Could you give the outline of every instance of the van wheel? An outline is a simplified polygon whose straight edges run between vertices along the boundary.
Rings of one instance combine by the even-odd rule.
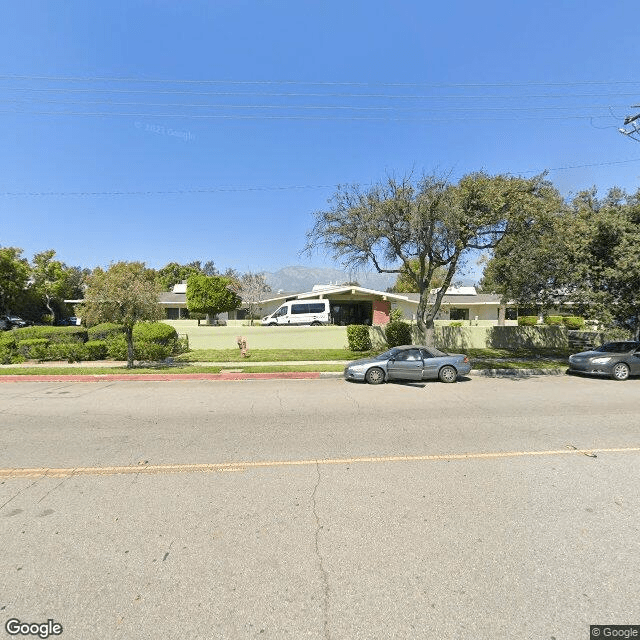
[[[317,321],[315,321],[311,323],[311,326],[321,326],[321,323]]]

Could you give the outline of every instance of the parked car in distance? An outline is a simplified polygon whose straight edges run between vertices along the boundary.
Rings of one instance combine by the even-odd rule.
[[[572,372],[612,377],[613,379],[621,381],[628,379],[630,375],[640,375],[640,341],[620,341],[607,343],[591,350],[574,354],[569,357],[569,371]]]
[[[3,319],[6,323],[8,329],[25,327],[34,325],[32,321],[25,320],[18,316],[11,315],[3,316]]]
[[[392,348],[374,357],[357,360],[348,364],[344,371],[344,379],[352,381],[365,381],[371,384],[379,384],[383,382],[397,380],[413,380],[438,379],[443,382],[450,383],[456,382],[459,376],[468,374],[472,368],[467,356],[463,354],[446,354],[433,347],[406,345]]]
[[[57,321],[57,325],[60,326],[76,326],[80,325],[80,318],[76,317],[68,317],[64,318],[61,318],[61,319]]]

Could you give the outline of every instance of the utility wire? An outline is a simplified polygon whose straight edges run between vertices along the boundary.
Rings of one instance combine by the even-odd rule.
[[[463,112],[486,111],[555,111],[583,109],[606,109],[617,108],[624,109],[627,105],[602,105],[515,107],[496,107],[482,106],[456,107],[378,106],[328,105],[290,105],[256,104],[193,103],[149,102],[97,100],[96,101],[86,100],[80,101],[12,98],[10,99],[0,99],[0,103],[7,103],[24,105],[39,104],[54,104],[82,106],[86,105],[168,107],[225,109],[289,109],[312,110],[343,110],[366,111],[452,111]]]
[[[28,192],[0,192],[0,197],[35,197],[58,196],[66,197],[75,196],[145,196],[168,195],[205,194],[224,192],[245,192],[278,191],[319,189],[335,189],[337,185],[292,185],[288,186],[227,186],[207,188],[167,190],[117,191],[98,191],[94,192],[72,191]],[[616,165],[640,162],[640,157],[625,160],[565,166],[548,169],[549,172],[574,169]],[[521,171],[520,174],[541,174],[540,170]],[[366,186],[372,183],[360,183]],[[510,173],[509,175],[519,175]]]
[[[505,100],[540,99],[590,98],[597,97],[605,98],[614,97],[637,97],[638,93],[589,93],[567,94],[495,95],[426,95],[370,93],[337,93],[261,92],[257,91],[245,92],[221,91],[204,92],[179,90],[149,90],[135,89],[53,88],[0,87],[0,91],[48,93],[98,93],[121,94],[168,95],[229,96],[234,97],[332,97],[402,99],[413,100],[420,99],[437,100],[448,99],[453,100],[468,99],[472,100],[485,99]]]
[[[155,84],[175,84],[246,85],[289,85],[312,86],[358,86],[362,87],[375,86],[402,87],[457,88],[472,87],[476,88],[485,87],[517,87],[540,86],[597,86],[620,85],[640,85],[640,80],[613,80],[609,81],[601,80],[558,82],[542,82],[538,81],[520,82],[486,83],[438,83],[404,82],[365,82],[343,81],[312,81],[290,80],[234,80],[212,79],[167,79],[132,77],[89,76],[85,77],[71,76],[21,75],[0,75],[0,80],[27,80],[65,82],[131,82]]]

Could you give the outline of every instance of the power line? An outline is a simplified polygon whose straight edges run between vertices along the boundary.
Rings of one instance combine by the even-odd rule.
[[[0,197],[88,197],[111,196],[147,196],[204,194],[226,192],[246,192],[279,191],[320,189],[336,189],[336,184],[330,185],[300,185],[278,186],[226,186],[206,188],[166,190],[111,191],[60,191],[38,192],[0,192]],[[547,169],[548,172],[625,164],[636,162],[640,162],[640,157],[625,160],[565,166]],[[540,174],[542,170],[529,170],[509,175]],[[359,183],[366,187],[372,183]]]
[[[162,113],[101,112],[61,111],[39,111],[33,110],[27,111],[16,109],[0,110],[0,113],[20,113],[26,115],[53,115],[76,116],[105,117],[175,118],[197,119],[248,120],[270,120],[327,121],[350,121],[437,122],[451,122],[451,118],[398,117],[366,116],[276,115],[263,114],[247,115]],[[550,120],[591,120],[595,116],[589,115],[568,115],[564,116],[530,116],[504,117],[474,116],[474,120],[497,121]]]
[[[226,109],[289,109],[312,110],[343,110],[366,111],[441,111],[452,112],[497,111],[561,111],[581,109],[606,109],[617,108],[624,109],[627,105],[593,105],[510,107],[471,106],[467,107],[452,107],[384,106],[325,105],[307,105],[243,104],[205,103],[170,103],[164,102],[156,103],[150,102],[98,100],[94,101],[88,100],[79,101],[11,98],[9,99],[0,99],[0,103],[23,104],[53,104],[83,106],[95,105],[110,106],[137,106]]]
[[[450,87],[517,87],[540,86],[596,86],[619,85],[640,85],[640,80],[600,80],[556,82],[529,81],[525,82],[467,83],[432,83],[410,82],[367,82],[345,81],[312,81],[290,80],[236,80],[214,79],[168,79],[133,77],[93,76],[80,77],[76,76],[16,75],[0,75],[0,80],[74,82],[131,82],[155,84],[163,84],[258,85],[289,85],[312,86],[366,86],[413,87],[445,88]]]
[[[353,93],[267,92],[253,91],[249,92],[217,91],[206,92],[177,90],[108,89],[82,88],[60,88],[0,87],[0,91],[47,93],[96,93],[119,94],[170,95],[226,96],[231,97],[302,97],[325,98],[329,97],[402,99],[411,100],[419,99],[430,100],[490,99],[495,100],[551,99],[580,98],[637,97],[638,93],[598,93],[509,95],[429,95],[370,93]]]

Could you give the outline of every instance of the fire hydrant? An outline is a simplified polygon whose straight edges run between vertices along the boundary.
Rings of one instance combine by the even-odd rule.
[[[245,337],[239,336],[238,336],[236,340],[239,348],[241,350],[241,354],[243,358],[247,356],[247,341]]]

